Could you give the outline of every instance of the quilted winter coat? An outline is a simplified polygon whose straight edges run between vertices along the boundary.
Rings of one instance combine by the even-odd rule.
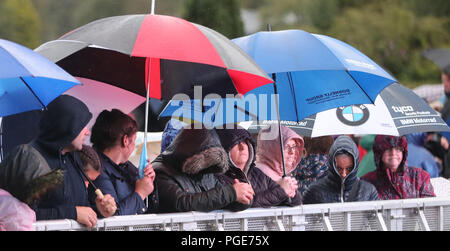
[[[274,181],[255,165],[255,148],[256,146],[249,132],[244,129],[222,129],[217,131],[223,147],[228,152],[229,168],[227,172],[218,176],[222,183],[232,185],[234,180],[237,179],[241,182],[250,183],[255,193],[252,203],[252,207],[269,207],[283,205],[293,206],[301,204],[301,194],[298,192],[294,198],[292,198],[290,204],[288,201],[288,196],[280,185]],[[232,161],[229,153],[232,147],[242,141],[246,141],[249,148],[249,159],[244,169],[244,170],[239,169]]]

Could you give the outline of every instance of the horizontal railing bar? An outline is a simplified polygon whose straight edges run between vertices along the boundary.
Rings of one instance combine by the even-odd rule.
[[[266,218],[268,222],[273,219],[274,215],[286,217],[312,215],[321,215],[326,211],[328,216],[340,213],[363,212],[368,212],[368,215],[376,211],[380,212],[384,210],[399,209],[441,207],[450,206],[450,198],[424,198],[422,199],[392,200],[384,201],[356,202],[322,204],[304,205],[293,207],[253,208],[238,212],[220,210],[206,213],[202,212],[190,212],[122,216],[115,216],[104,219],[99,219],[96,226],[96,229],[136,227],[139,226],[150,225],[170,228],[172,224],[180,224],[200,222],[215,222],[219,219],[234,220]],[[35,230],[41,231],[64,230],[87,230],[84,226],[73,220],[62,220],[38,221],[33,224]],[[444,215],[445,218],[450,218],[450,215]]]

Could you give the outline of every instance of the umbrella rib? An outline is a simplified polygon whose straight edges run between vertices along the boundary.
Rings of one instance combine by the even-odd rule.
[[[346,71],[347,73],[358,86],[369,99],[373,105],[375,102],[375,101],[371,99],[371,98],[367,93],[354,78],[347,69]]]
[[[299,119],[299,115],[297,107],[295,91],[292,77],[292,73],[291,72],[287,72],[288,77],[288,81],[290,85],[291,92],[293,96],[294,104],[294,106],[296,114],[297,122],[301,121]]]
[[[43,110],[46,107],[41,100],[36,94],[33,90],[21,76],[20,78],[25,85],[26,86],[27,86],[31,93],[32,93],[42,106]]]
[[[279,104],[278,97],[276,97],[275,100],[277,113],[278,129],[279,134],[280,144],[282,159],[283,173],[283,177],[287,176],[284,158],[284,149],[282,133],[281,128],[281,121],[280,117]],[[278,93],[276,81],[276,74],[274,73],[272,73],[272,79],[274,80],[273,84],[274,88],[274,91],[275,95],[278,95]]]
[[[259,121],[259,117],[256,115],[240,107],[238,107],[235,103],[234,107],[235,109],[244,113],[253,119]]]

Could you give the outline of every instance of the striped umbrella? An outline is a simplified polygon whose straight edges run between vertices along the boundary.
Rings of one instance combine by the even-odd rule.
[[[75,76],[90,79],[110,84],[147,97],[165,100],[170,100],[177,94],[182,93],[194,98],[194,86],[201,86],[203,95],[214,93],[224,97],[228,94],[244,94],[253,89],[272,82],[271,78],[244,52],[226,37],[211,29],[176,17],[150,14],[151,15],[130,15],[111,17],[98,20],[85,25],[66,34],[57,40],[51,41],[35,49]],[[141,163],[147,163],[143,159]]]

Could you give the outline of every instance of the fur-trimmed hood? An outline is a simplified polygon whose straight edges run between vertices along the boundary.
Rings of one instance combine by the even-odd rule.
[[[218,135],[214,130],[202,129],[197,129],[184,128],[180,132],[169,146],[158,157],[154,162],[161,162],[169,164],[173,168],[186,174],[193,175],[201,173],[225,173],[228,169],[228,155],[221,145]]]

